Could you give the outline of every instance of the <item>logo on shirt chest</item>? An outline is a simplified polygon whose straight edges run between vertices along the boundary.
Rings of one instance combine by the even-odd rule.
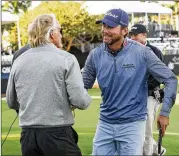
[[[123,63],[122,68],[135,68],[134,64],[124,64]]]

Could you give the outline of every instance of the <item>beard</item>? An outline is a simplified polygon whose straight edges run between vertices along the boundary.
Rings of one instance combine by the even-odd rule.
[[[103,42],[107,44],[108,45],[112,45],[121,40],[121,35],[120,34],[116,35],[117,34],[113,35],[115,34],[108,35],[110,34],[104,34],[103,32],[102,36],[103,38]]]

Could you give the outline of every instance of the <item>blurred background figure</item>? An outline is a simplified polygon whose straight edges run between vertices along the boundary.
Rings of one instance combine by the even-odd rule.
[[[151,75],[149,75],[148,82],[148,96],[147,105],[148,113],[146,123],[145,142],[144,141],[143,154],[145,155],[149,155],[158,154],[158,147],[157,143],[153,138],[153,123],[155,119],[156,115],[157,110],[158,112],[159,104],[162,103],[163,95],[163,91],[164,90],[160,89],[160,82],[159,82]],[[160,60],[164,62],[164,60],[162,52],[156,47],[149,44],[149,42],[147,42],[147,30],[145,26],[141,24],[136,24],[131,27],[130,35],[131,39],[136,41],[142,44],[151,48],[154,53]],[[164,155],[166,153],[166,149],[162,147],[161,154],[162,155]],[[161,97],[156,97],[154,92],[158,92],[160,96]]]

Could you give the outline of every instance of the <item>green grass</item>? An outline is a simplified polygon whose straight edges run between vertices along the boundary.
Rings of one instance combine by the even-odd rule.
[[[89,89],[88,92],[91,96],[101,96],[101,91],[97,88],[93,88],[95,89]]]
[[[77,131],[79,135],[79,146],[83,154],[83,155],[87,155],[91,154],[92,148],[92,139],[93,139],[97,124],[99,115],[99,107],[101,100],[100,100],[94,99],[96,100],[93,100],[91,105],[88,109],[83,111],[79,110],[75,110],[75,125],[74,127]],[[10,133],[10,135],[7,139],[2,148],[2,155],[21,155],[21,151],[20,147],[19,138],[20,132],[21,130],[18,125],[18,119],[14,124]],[[2,101],[2,141],[4,140],[4,136],[6,135],[10,125],[14,119],[16,115],[15,111],[9,109],[6,104],[5,101]],[[163,146],[168,149],[167,150],[167,155],[178,155],[179,153],[179,135],[172,135],[166,134],[163,140]],[[170,124],[167,129],[167,132],[175,133],[179,133],[179,121],[178,123],[179,115],[178,111],[179,109],[179,105],[175,105],[172,110],[170,117]],[[89,90],[90,95],[96,96],[100,96],[100,92],[99,89],[91,89],[93,90]],[[157,139],[158,136],[155,133],[154,136]],[[157,131],[155,125],[154,127],[154,131]]]

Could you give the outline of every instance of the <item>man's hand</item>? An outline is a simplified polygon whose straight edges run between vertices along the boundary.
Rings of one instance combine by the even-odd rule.
[[[77,108],[75,106],[71,105],[72,112],[73,111]]]
[[[162,132],[162,138],[165,134],[166,129],[169,124],[169,118],[168,117],[159,115],[157,119],[157,125],[158,129],[161,128]]]
[[[76,107],[72,105],[71,104],[71,108],[74,118],[75,116],[75,111]]]

